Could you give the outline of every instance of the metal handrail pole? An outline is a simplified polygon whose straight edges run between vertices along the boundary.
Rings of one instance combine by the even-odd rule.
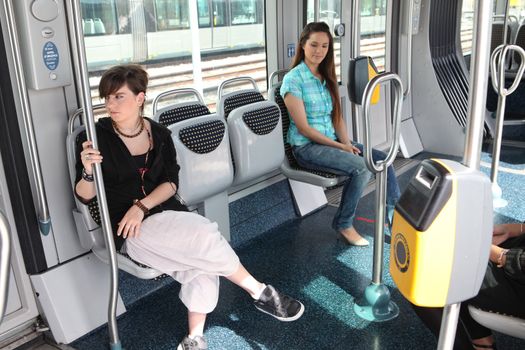
[[[407,97],[411,90],[411,77],[412,55],[412,26],[413,10],[414,6],[413,1],[415,0],[406,0],[409,2],[408,17],[407,42],[407,77],[406,88],[402,96]]]
[[[358,38],[360,34],[360,21],[361,23],[360,8],[361,0],[353,0],[352,2],[350,35],[348,36],[351,38]],[[359,108],[357,103],[350,101],[351,105],[351,115],[353,122],[352,128],[353,134],[353,139],[360,141],[359,137],[361,136],[361,125],[359,115]],[[350,59],[354,59],[359,56],[360,50],[360,40],[351,40],[350,49]]]
[[[45,235],[49,233],[51,226],[51,221],[44,184],[41,167],[32,118],[32,114],[29,100],[21,56],[16,23],[12,2],[11,0],[4,0],[4,5],[7,11],[7,30],[9,34],[9,42],[12,50],[13,66],[17,82],[16,86],[21,100],[21,105],[24,128],[26,139],[28,143],[28,151],[31,165],[37,200],[37,206],[39,226],[40,231]]]
[[[460,307],[461,303],[453,303],[455,304],[446,305],[443,312],[441,323],[441,330],[439,339],[437,349],[441,350],[444,349],[452,349],[454,345],[457,323],[459,316]]]
[[[0,210],[0,323],[1,323],[6,309],[8,292],[8,285],[10,268],[11,242],[10,230],[9,225],[7,219]]]
[[[387,168],[394,162],[399,146],[399,138],[402,108],[403,90],[403,85],[400,77],[396,74],[388,72],[378,75],[368,82],[363,94],[363,100],[362,104],[364,109],[363,117],[364,131],[364,152],[363,156],[368,169],[376,175],[376,220],[374,242],[373,272],[372,281],[375,284],[380,284],[382,279],[383,268],[384,228],[387,185]],[[369,119],[371,101],[373,93],[377,86],[387,82],[391,82],[394,89],[394,111],[392,120],[393,126],[393,139],[385,159],[376,163],[373,161],[371,140],[370,135],[370,117]]]
[[[169,96],[173,96],[183,94],[192,94],[196,96],[199,103],[200,103],[205,106],[205,103],[201,95],[196,89],[190,88],[178,88],[180,89],[175,89],[163,92],[156,96],[154,100],[153,99],[152,107],[153,113],[154,115],[157,111],[158,104],[160,100]]]
[[[237,78],[232,78],[224,81],[219,85],[217,95],[217,99],[219,100],[222,98],[223,92],[226,86],[233,84],[242,82],[246,82],[251,83],[256,91],[259,91],[259,89],[256,82],[253,78],[249,77],[235,77]]]
[[[99,208],[101,216],[101,224],[104,234],[104,238],[109,256],[110,276],[110,291],[108,307],[108,323],[110,343],[111,349],[116,350],[122,349],[118,333],[118,329],[116,319],[116,315],[118,295],[118,268],[115,244],[110,220],[101,166],[96,162],[93,167],[93,171]],[[87,61],[85,54],[85,48],[81,23],[81,13],[80,0],[72,0],[73,22],[74,30],[73,34],[77,48],[75,58],[75,62],[79,72],[78,76],[80,83],[84,113],[84,122],[86,127],[87,139],[92,141],[94,148],[98,148],[98,144],[96,134],[94,117],[92,107],[90,88],[88,76]]]
[[[480,162],[486,104],[486,91],[489,74],[490,42],[492,15],[492,0],[479,0],[476,8],[474,22],[472,55],[469,86],[468,113],[469,118],[467,122],[465,146],[463,157],[463,164],[468,167],[478,170]]]
[[[475,12],[473,35],[473,41],[469,86],[468,111],[468,117],[466,131],[465,147],[462,164],[474,170],[479,170],[485,113],[486,93],[488,78],[489,66],[491,25],[492,21],[492,0],[478,0]],[[459,313],[461,303],[445,305],[444,309],[438,344],[438,350],[450,350],[453,348]]]

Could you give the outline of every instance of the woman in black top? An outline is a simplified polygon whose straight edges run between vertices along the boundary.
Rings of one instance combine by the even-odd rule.
[[[478,295],[462,304],[460,312],[460,321],[458,325],[454,349],[495,349],[494,341],[491,330],[478,323],[471,317],[467,306],[472,305],[483,310],[509,315],[525,319],[525,224],[501,224],[494,227],[492,244],[486,273]],[[413,306],[415,311],[422,320],[435,334],[439,334],[442,312],[442,308],[425,308]]]
[[[92,167],[93,163],[101,163],[110,216],[114,231],[117,248],[123,250],[135,260],[170,275],[182,284],[179,296],[188,309],[189,335],[179,344],[179,349],[207,349],[203,333],[206,315],[214,309],[218,300],[219,276],[224,276],[248,292],[253,297],[256,308],[283,321],[294,321],[302,315],[304,307],[301,303],[278,292],[272,286],[261,283],[248,273],[239,261],[238,257],[220,233],[216,224],[201,216],[190,212],[175,197],[178,184],[178,169],[175,148],[168,129],[142,115],[148,78],[147,74],[139,65],[120,65],[112,68],[105,72],[99,84],[99,95],[104,99],[109,117],[100,119],[96,125],[98,149],[94,149],[90,141],[82,141],[78,148],[76,194],[85,204],[95,199],[96,191],[93,180]]]

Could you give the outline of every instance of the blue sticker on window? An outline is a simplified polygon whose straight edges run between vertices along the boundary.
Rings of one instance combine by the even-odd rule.
[[[44,44],[43,51],[43,59],[46,66],[49,70],[54,70],[58,67],[59,61],[59,55],[58,50],[56,46],[53,42],[47,42]]]

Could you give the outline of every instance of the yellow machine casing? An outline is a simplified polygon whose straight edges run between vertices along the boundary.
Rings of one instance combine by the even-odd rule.
[[[489,252],[492,228],[492,198],[489,179],[483,174],[465,167],[458,163],[446,160],[433,159],[423,161],[396,206],[392,229],[390,263],[390,273],[400,292],[413,304],[426,307],[442,307],[448,304],[465,300],[476,295],[483,279]]]

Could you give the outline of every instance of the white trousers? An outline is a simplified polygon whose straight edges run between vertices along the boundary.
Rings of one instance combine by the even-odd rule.
[[[229,244],[222,236],[218,230],[217,224],[200,215],[191,212],[165,211],[153,215],[144,220],[138,237],[128,238],[125,243],[125,250],[130,257],[139,262],[156,269],[171,276],[182,285],[178,296],[190,312],[209,313],[217,306],[219,292],[219,276],[230,276],[238,270],[240,262],[238,257]]]

